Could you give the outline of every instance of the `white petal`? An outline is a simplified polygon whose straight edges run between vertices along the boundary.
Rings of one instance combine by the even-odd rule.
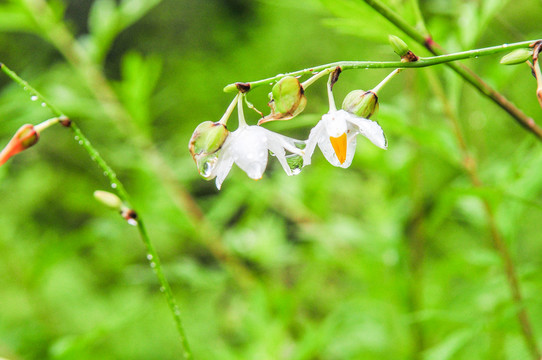
[[[325,129],[322,120],[317,123],[317,124],[310,132],[308,139],[306,141],[306,146],[304,150],[303,161],[303,167],[311,164],[311,158],[320,137],[325,133]]]
[[[347,129],[347,116],[344,115],[349,113],[343,110],[338,111],[332,111],[322,116],[322,121],[326,129],[328,136],[333,137],[338,137],[345,133]]]
[[[264,129],[257,126],[248,126],[248,127],[240,129],[232,145],[232,153],[233,159],[238,166],[247,173],[248,176],[253,179],[260,179],[267,165],[268,157],[268,144],[267,135],[264,130]]]
[[[215,166],[214,173],[216,174],[216,178],[215,182],[218,189],[220,190],[223,182],[229,173],[232,167],[234,162],[231,151],[231,141],[234,140],[235,136],[231,136],[234,134],[230,134],[226,140],[220,152],[218,160]]]
[[[372,143],[379,147],[383,149],[387,149],[387,141],[384,134],[383,130],[377,122],[359,117],[358,117],[345,111],[344,112],[348,114],[348,121],[356,126],[361,134],[368,138]]]

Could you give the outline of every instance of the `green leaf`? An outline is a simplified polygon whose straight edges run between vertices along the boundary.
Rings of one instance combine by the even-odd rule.
[[[144,130],[150,132],[150,124],[152,117],[150,111],[150,104],[151,98],[161,73],[162,63],[160,57],[151,56],[144,58],[138,53],[132,52],[125,55],[122,61],[121,68],[122,80],[117,86],[121,99],[137,124]]]

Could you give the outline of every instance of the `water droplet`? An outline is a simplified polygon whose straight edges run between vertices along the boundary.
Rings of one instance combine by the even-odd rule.
[[[196,157],[196,161],[200,175],[206,179],[212,179],[214,176],[213,171],[215,168],[218,158],[217,154],[211,154],[211,155],[200,157],[202,158]]]
[[[34,95],[30,97],[31,101],[35,101],[38,100],[38,96]]]
[[[156,267],[156,263],[155,262],[151,262],[150,264],[151,268],[155,268]]]
[[[509,46],[509,45],[505,43],[505,45],[504,43],[502,47],[505,48]]]
[[[127,220],[127,223],[132,226],[137,226],[137,221],[134,219],[131,218]]]
[[[153,258],[152,254],[147,254],[147,258],[148,260],[152,260]]]
[[[79,140],[79,136],[75,136],[74,138],[77,142]]]
[[[115,183],[111,183],[111,188],[116,189],[117,188],[117,184]]]
[[[79,140],[78,143],[79,145],[83,145],[83,141],[81,140]]]
[[[292,175],[298,175],[301,171],[302,166],[303,168],[303,157],[300,155],[294,154],[286,156],[287,162],[289,166],[292,171]]]
[[[44,102],[42,102],[41,105],[42,107],[46,107],[46,103]]]
[[[105,176],[109,175],[108,174],[107,171],[104,171],[103,174]]]

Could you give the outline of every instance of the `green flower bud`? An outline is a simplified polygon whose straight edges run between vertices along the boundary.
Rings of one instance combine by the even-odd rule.
[[[276,112],[292,114],[298,109],[301,104],[304,108],[306,101],[304,94],[304,91],[300,83],[297,78],[290,76],[286,76],[272,87],[272,94]]]
[[[218,152],[224,143],[229,133],[224,124],[218,122],[206,121],[197,126],[189,142],[189,150],[197,166],[199,172],[204,178],[209,180],[214,178],[213,170],[218,158]]]
[[[225,126],[217,122],[207,121],[198,125],[193,133],[189,143],[189,150],[193,157],[196,155],[209,154],[215,153],[221,148],[229,133]]]
[[[377,95],[373,91],[355,90],[349,93],[345,98],[342,105],[342,109],[346,111],[361,117],[368,119],[378,111],[379,104]]]
[[[408,45],[401,39],[398,37],[393,35],[389,35],[389,41],[395,53],[401,57],[404,57],[409,51]]]
[[[533,53],[533,51],[529,49],[517,49],[507,54],[501,58],[500,63],[506,65],[513,65],[522,63],[528,60],[532,57]]]
[[[307,100],[304,94],[304,90],[298,79],[292,76],[288,76],[283,78],[273,86],[272,91],[269,95],[271,99],[269,105],[272,110],[271,114],[259,120],[258,125],[260,125],[266,122],[277,120],[289,120],[296,116],[304,110]]]
[[[98,190],[93,193],[96,200],[108,207],[115,210],[119,210],[122,208],[123,204],[121,199],[116,195],[112,193],[105,191]]]

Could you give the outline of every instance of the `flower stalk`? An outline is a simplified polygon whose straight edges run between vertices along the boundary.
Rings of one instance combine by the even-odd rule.
[[[466,59],[474,58],[498,54],[516,49],[527,48],[537,40],[530,40],[510,44],[506,44],[443,55],[428,57],[420,57],[418,61],[412,62],[390,61],[340,61],[312,67],[270,77],[265,79],[243,83],[248,86],[251,90],[262,85],[267,85],[271,82],[277,81],[287,76],[300,76],[317,74],[315,76],[324,71],[323,76],[333,71],[336,67],[340,67],[342,71],[353,69],[372,69],[395,68],[418,68],[438,65]],[[227,85],[224,89],[225,92],[237,91],[236,83]],[[315,78],[311,83],[319,79]],[[306,83],[302,83],[305,88]]]
[[[125,205],[135,213],[136,213],[131,203],[130,198],[124,186],[112,169],[98,152],[76,124],[72,121],[57,108],[49,102],[36,90],[14,72],[0,62],[0,69],[11,79],[18,84],[27,92],[41,100],[57,117],[46,121],[42,128],[46,128],[58,122],[64,126],[70,128],[74,135],[74,139],[83,147],[88,154],[90,158],[94,160],[109,180],[111,186],[116,192]],[[146,248],[149,264],[156,276],[162,292],[167,302],[180,337],[183,353],[182,355],[185,360],[192,360],[193,356],[185,333],[180,314],[180,310],[173,295],[171,288],[163,272],[158,254],[146,230],[142,218],[138,215],[136,225],[140,236]],[[127,221],[134,216],[130,214],[122,214]]]

